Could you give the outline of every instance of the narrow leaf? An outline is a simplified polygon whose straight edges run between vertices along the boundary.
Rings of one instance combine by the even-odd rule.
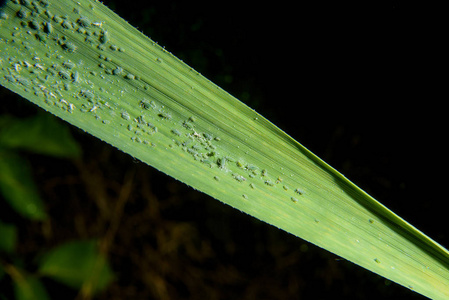
[[[372,198],[339,173],[267,120],[212,83],[127,23],[97,1],[67,1],[55,0],[33,5],[24,0],[22,5],[9,1],[3,9],[5,16],[0,22],[0,51],[4,53],[0,76],[1,84],[61,118],[179,180],[236,208],[328,250],[382,276],[434,299],[449,299],[449,254],[446,250]]]

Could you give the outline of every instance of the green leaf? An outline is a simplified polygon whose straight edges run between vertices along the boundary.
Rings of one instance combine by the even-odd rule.
[[[50,300],[50,298],[46,291],[45,287],[39,279],[34,276],[26,274],[27,273],[17,270],[19,269],[13,269],[15,270],[12,277],[14,282],[14,286],[15,298],[17,300]]]
[[[14,252],[17,240],[17,229],[15,225],[11,224],[4,223],[0,221],[0,252],[2,251],[8,253],[12,253]]]
[[[102,290],[113,280],[113,274],[106,257],[99,253],[96,241],[88,240],[90,241],[75,241],[66,243],[55,248],[48,252],[42,259],[39,265],[39,272],[43,275],[50,277],[75,289],[88,289],[94,293]]]
[[[48,7],[40,7],[42,1],[30,6],[29,1],[7,2],[4,10],[9,19],[0,20],[0,49],[4,58],[0,70],[0,83],[42,108],[167,174],[231,206],[326,249],[363,267],[415,291],[435,299],[449,299],[449,252],[444,248],[378,202],[266,119],[205,78],[134,28],[99,2],[86,0],[72,1],[53,0]],[[290,55],[277,55],[277,63],[288,64],[297,57]]]
[[[15,118],[8,116],[4,116],[0,117],[0,146],[7,148],[27,150],[31,152],[59,157],[74,158],[79,157],[81,153],[81,149],[70,133],[69,128],[54,117],[48,114],[39,113],[36,116],[28,118]]]
[[[20,214],[25,217],[34,220],[43,220],[47,218],[44,206],[32,177],[31,170],[26,160],[22,158],[18,155],[11,152],[0,149],[0,192],[8,203]]]

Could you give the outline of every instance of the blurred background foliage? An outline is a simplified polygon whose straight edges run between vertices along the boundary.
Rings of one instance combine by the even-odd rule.
[[[83,132],[47,115],[24,100],[4,89],[0,89],[0,299],[269,299],[330,299],[337,296],[347,299],[422,299],[424,298],[297,238],[228,207],[162,174]],[[319,2],[302,4],[287,2],[268,3],[165,1],[154,3],[134,1],[104,1],[114,11],[188,64],[269,119],[392,210],[445,246],[449,245],[448,231],[444,224],[445,176],[441,174],[445,167],[446,129],[443,106],[433,94],[441,81],[435,74],[440,56],[438,42],[428,28],[432,26],[413,16],[402,2],[394,1],[383,7],[370,7],[366,4],[330,4]]]

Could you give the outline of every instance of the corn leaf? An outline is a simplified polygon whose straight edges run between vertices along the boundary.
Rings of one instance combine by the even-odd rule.
[[[167,174],[233,207],[313,243],[393,281],[433,299],[449,299],[449,255],[445,249],[389,210],[263,117],[218,87],[131,26],[97,1],[23,1],[6,1],[0,17],[1,84],[55,115]]]

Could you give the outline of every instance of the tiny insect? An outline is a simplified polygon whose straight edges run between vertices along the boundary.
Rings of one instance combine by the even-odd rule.
[[[102,25],[106,22],[103,21],[101,22],[94,22],[91,24],[97,27],[102,27]]]
[[[73,52],[75,52],[77,48],[73,43],[68,42],[61,45],[61,47],[65,50],[72,53]]]
[[[91,21],[85,17],[80,17],[77,21],[78,24],[83,27],[89,27],[91,25]]]
[[[181,136],[182,135],[180,131],[176,129],[172,129],[171,131],[174,135]]]
[[[37,63],[33,66],[36,68],[41,70],[45,70],[45,68],[41,65]]]
[[[274,183],[270,180],[266,180],[264,183],[269,186],[274,186]]]
[[[26,61],[24,59],[23,64],[26,68],[28,68],[32,67],[32,65]]]

